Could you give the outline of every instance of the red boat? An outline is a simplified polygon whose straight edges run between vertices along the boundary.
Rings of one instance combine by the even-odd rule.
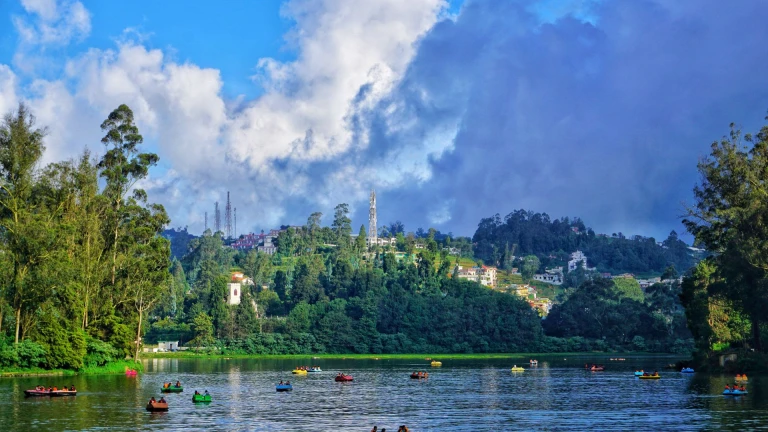
[[[77,392],[76,390],[64,390],[66,389],[58,390],[45,390],[47,389],[40,390],[34,389],[32,390],[24,390],[25,396],[49,396],[53,397],[62,396],[76,396]]]
[[[146,409],[147,411],[156,412],[168,411],[168,406],[167,402],[151,401],[147,404]]]
[[[428,373],[412,373],[410,376],[411,379],[417,379],[428,378]]]
[[[592,367],[587,369],[587,370],[594,371],[604,371],[605,369],[604,367],[600,366],[594,366]]]
[[[349,382],[353,381],[353,377],[350,375],[339,375],[341,376],[336,376],[335,379],[336,382]]]

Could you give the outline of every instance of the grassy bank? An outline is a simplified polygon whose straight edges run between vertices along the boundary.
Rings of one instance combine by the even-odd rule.
[[[0,377],[47,376],[63,376],[86,375],[111,375],[124,374],[127,368],[135,369],[140,371],[144,370],[142,364],[127,360],[123,360],[109,363],[103,366],[86,367],[79,370],[58,369],[24,368],[10,368],[0,369]]]
[[[476,354],[431,354],[427,353],[415,354],[312,354],[290,355],[265,355],[200,353],[184,351],[182,352],[147,353],[142,354],[142,358],[171,358],[210,359],[304,359],[311,358],[322,359],[373,360],[423,360],[427,358],[438,360],[454,359],[459,360],[506,359],[526,359],[541,357],[565,356],[572,357],[617,356],[625,357],[663,357],[672,356],[679,357],[679,355],[651,353],[615,353],[593,352],[551,353],[498,353]]]

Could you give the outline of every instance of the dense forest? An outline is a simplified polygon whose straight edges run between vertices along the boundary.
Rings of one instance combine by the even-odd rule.
[[[562,351],[612,350],[617,351],[628,350],[683,353],[692,351],[693,340],[686,326],[686,318],[679,301],[680,285],[675,281],[655,284],[643,292],[634,279],[609,279],[597,277],[585,282],[571,292],[563,303],[555,305],[542,324],[547,335],[573,339],[580,338],[580,343],[553,350]]]
[[[23,104],[16,111],[5,116],[0,130],[0,269],[2,282],[0,296],[0,367],[35,367],[78,369],[138,355],[138,338],[150,312],[164,295],[169,279],[169,242],[158,235],[169,221],[163,206],[147,202],[146,193],[135,186],[159,160],[155,154],[139,152],[143,138],[134,124],[131,110],[122,104],[102,122],[104,155],[96,161],[86,150],[79,159],[40,166],[46,129],[35,126],[35,118]]]
[[[615,233],[610,236],[596,234],[579,219],[562,218],[553,220],[546,214],[516,209],[502,220],[498,214],[481,220],[473,237],[475,256],[485,263],[507,268],[516,266],[514,257],[533,255],[538,257],[542,266],[559,266],[567,262],[570,253],[580,249],[587,255],[589,267],[596,267],[599,272],[649,274],[660,274],[670,265],[682,270],[692,267],[698,260],[674,231],[660,244],[653,238],[638,236],[628,238],[621,233]]]

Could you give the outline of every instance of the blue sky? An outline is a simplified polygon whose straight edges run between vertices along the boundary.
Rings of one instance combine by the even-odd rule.
[[[696,162],[733,121],[752,131],[759,126],[768,103],[768,53],[767,6],[760,2],[638,0],[630,2],[611,0],[383,0],[369,3],[352,0],[229,1],[217,8],[208,2],[153,1],[107,2],[80,0],[0,0],[0,108],[4,113],[23,100],[49,129],[45,162],[74,157],[86,147],[99,154],[100,121],[121,102],[133,109],[149,150],[159,153],[162,161],[143,185],[152,199],[165,205],[175,225],[200,233],[205,214],[231,190],[240,232],[302,222],[317,209],[330,216],[336,203],[349,202],[355,226],[366,222],[367,194],[376,188],[382,224],[399,219],[410,229],[432,227],[470,236],[481,218],[522,208],[563,216],[580,216],[599,232],[665,236],[672,228],[681,231],[679,218],[697,180]]]

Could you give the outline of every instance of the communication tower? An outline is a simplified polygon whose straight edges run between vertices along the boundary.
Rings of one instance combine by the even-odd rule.
[[[221,215],[218,200],[215,204],[214,226],[214,232],[220,232],[221,230]]]
[[[227,195],[227,200],[225,210],[225,227],[226,233],[225,231],[226,238],[231,239],[233,234],[232,213],[232,209],[230,199],[230,193],[228,190]]]
[[[370,197],[369,221],[369,225],[368,240],[370,245],[377,245],[377,220],[376,199],[375,190],[372,189]]]

